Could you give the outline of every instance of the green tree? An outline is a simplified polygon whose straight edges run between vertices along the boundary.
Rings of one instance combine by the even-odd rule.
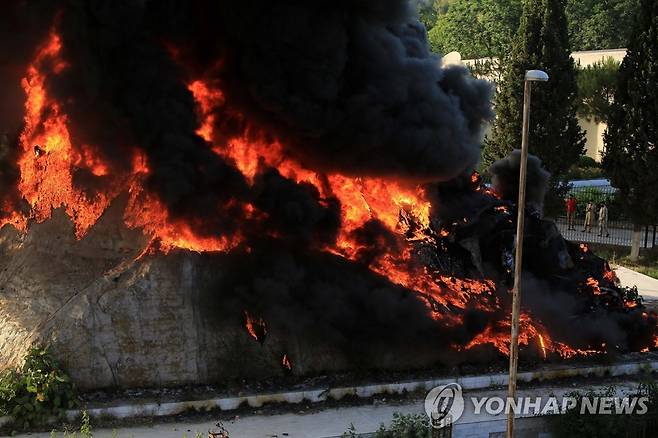
[[[503,76],[496,98],[497,117],[486,152],[488,160],[492,162],[505,156],[513,149],[520,147],[523,97],[523,78],[526,70],[538,68],[548,72],[550,81],[533,88],[530,142],[531,152],[539,156],[551,172],[559,175],[579,158],[584,144],[584,136],[577,123],[576,115],[577,93],[574,62],[571,58],[567,33],[566,21],[561,0],[525,0],[520,27],[509,56],[504,59]]]
[[[585,137],[576,119],[577,91],[574,62],[570,55],[566,17],[564,11],[564,0],[524,0],[521,22],[510,56],[504,60],[503,75],[496,98],[497,117],[490,137],[485,143],[483,158],[486,165],[505,156],[514,149],[520,147],[523,98],[523,80],[526,69],[542,69],[549,74],[551,80],[533,87],[529,144],[531,153],[541,158],[545,166],[552,174],[552,194],[558,195],[561,179],[584,151]]]
[[[614,94],[617,83],[617,76],[620,63],[609,57],[604,60],[597,62],[584,68],[578,68],[577,73],[578,99],[578,116],[588,119],[592,119],[597,122],[607,122],[612,106],[614,99]]]
[[[634,32],[629,45],[627,54],[623,61],[619,70],[619,78],[613,106],[604,140],[605,146],[603,165],[610,177],[613,185],[619,189],[622,201],[636,224],[645,224],[654,223],[658,218],[658,44],[658,2],[654,0],[641,0],[641,9],[634,27]]]
[[[517,28],[521,11],[521,0],[509,0],[505,1],[493,0],[452,0],[445,14],[439,15],[436,24],[429,32],[428,37],[433,51],[443,54],[458,50],[464,59],[470,58],[489,57],[499,56],[504,53],[508,47]]]
[[[498,56],[506,51],[520,23],[522,0],[427,0],[420,3],[419,13],[428,30],[430,45],[435,52],[444,53],[459,51],[465,59]],[[638,7],[639,0],[566,0],[566,10],[571,47],[574,51],[600,49],[621,48],[626,46],[634,15]]]
[[[437,19],[440,15],[445,14],[453,0],[417,0],[417,6],[418,16],[420,20],[425,26],[427,30],[432,29],[436,23]]]
[[[566,11],[569,23],[569,31],[572,47],[576,50],[585,50],[621,48],[626,46],[633,23],[633,19],[639,5],[639,0],[568,0]]]

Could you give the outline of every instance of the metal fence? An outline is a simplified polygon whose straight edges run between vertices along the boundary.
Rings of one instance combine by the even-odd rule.
[[[608,185],[599,186],[581,186],[573,187],[569,194],[574,196],[576,200],[576,210],[571,228],[567,219],[566,204],[559,216],[554,219],[563,236],[568,240],[582,242],[606,244],[631,247],[634,226],[623,207],[618,194],[614,188]],[[657,245],[657,232],[656,225],[642,227],[640,246],[644,248],[652,248]],[[602,204],[606,204],[608,211],[608,220],[602,224],[599,220],[599,209]],[[586,208],[591,202],[592,208],[591,223],[586,227]]]

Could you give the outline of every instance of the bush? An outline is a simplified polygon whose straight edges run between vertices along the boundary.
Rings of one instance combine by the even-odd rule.
[[[645,415],[627,414],[600,415],[580,414],[581,405],[583,397],[614,397],[616,392],[613,386],[599,392],[590,391],[584,394],[573,392],[566,395],[577,400],[576,406],[561,415],[553,415],[548,417],[549,425],[553,436],[564,438],[614,438],[628,436],[656,436],[639,434],[640,429],[653,432],[657,423],[657,416],[656,405],[658,401],[658,389],[654,381],[640,384],[638,391],[635,395],[641,397],[648,397],[648,411]]]
[[[624,436],[624,421],[620,421],[620,416],[616,415],[598,415],[580,414],[583,398],[592,397],[612,397],[616,393],[613,386],[601,392],[596,392],[590,391],[584,394],[576,391],[566,395],[576,399],[577,403],[575,407],[560,415],[554,415],[549,417],[549,422],[553,436],[568,438],[569,437],[613,438]]]
[[[41,347],[37,346],[30,349],[21,370],[10,370],[0,373],[0,416],[10,416],[14,418],[13,427],[25,429],[45,424],[52,416],[62,418],[66,409],[71,409],[77,407],[77,397],[75,388],[66,374],[61,370],[56,362],[52,357],[47,347]]]
[[[432,430],[428,416],[423,415],[404,415],[399,413],[395,413],[391,424],[388,429],[382,424],[374,436],[376,438],[431,438],[432,434]],[[341,436],[344,438],[351,438],[359,436],[354,426],[352,424],[346,433]]]
[[[578,166],[578,167],[583,168],[601,168],[600,164],[596,162],[597,161],[592,158],[588,156],[584,155],[579,157]]]
[[[601,202],[605,202],[609,204],[614,197],[614,193],[606,193],[599,189],[591,187],[585,189],[575,190],[572,192],[576,198],[577,203],[580,208],[582,206],[583,212],[588,202],[592,202],[595,206]]]
[[[577,163],[570,167],[565,176],[565,180],[586,180],[606,178],[605,172],[600,163],[596,162],[593,158],[584,155],[579,157],[579,159]]]
[[[565,177],[567,180],[574,181],[584,180],[601,179],[607,178],[603,169],[599,167],[581,167],[575,166],[570,168]]]
[[[586,180],[606,178],[605,172],[600,163],[597,162],[592,158],[588,156],[580,156],[578,162],[572,166],[567,172],[564,178],[572,181],[577,180]]]

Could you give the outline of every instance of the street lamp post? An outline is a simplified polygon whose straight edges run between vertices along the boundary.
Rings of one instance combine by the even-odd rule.
[[[532,82],[547,82],[549,78],[545,72],[538,70],[530,70],[525,73],[524,88],[524,100],[521,156],[519,186],[519,191],[517,207],[517,220],[514,279],[511,326],[510,359],[508,394],[508,400],[516,400],[516,379],[518,360],[518,345],[520,310],[520,293],[525,211],[527,164],[530,106],[531,98]],[[514,409],[508,409],[506,438],[514,438]]]

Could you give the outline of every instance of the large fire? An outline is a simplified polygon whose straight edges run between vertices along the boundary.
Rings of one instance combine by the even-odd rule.
[[[53,209],[63,207],[75,225],[76,237],[81,238],[91,229],[113,200],[122,193],[130,194],[123,218],[128,227],[140,229],[152,239],[148,250],[167,252],[174,248],[196,251],[229,251],[239,245],[242,239],[239,231],[231,236],[198,236],[190,223],[173,219],[158,198],[144,187],[143,182],[149,171],[148,159],[135,149],[132,170],[129,174],[116,173],[91,144],[74,144],[69,133],[69,121],[60,104],[46,92],[45,82],[49,75],[58,75],[69,67],[61,55],[61,40],[54,32],[39,49],[23,80],[26,98],[24,129],[20,138],[22,153],[18,163],[20,170],[19,192],[31,207],[27,215],[15,211],[0,226],[10,223],[23,232],[27,230],[29,221],[42,222],[50,217]],[[215,153],[232,161],[248,180],[253,183],[260,162],[276,168],[286,178],[314,185],[323,199],[337,198],[341,207],[341,228],[336,242],[321,249],[350,260],[357,260],[364,245],[354,237],[354,231],[375,218],[399,237],[398,245],[388,245],[367,263],[371,270],[419,294],[427,303],[428,310],[439,323],[449,326],[461,324],[460,316],[449,309],[463,309],[470,305],[486,310],[501,307],[494,294],[495,284],[489,279],[458,278],[411,263],[413,240],[425,238],[422,231],[430,226],[430,203],[421,187],[406,181],[367,177],[361,178],[340,174],[320,175],[286,155],[281,142],[240,138],[218,139],[213,127],[216,121],[213,109],[224,101],[221,84],[197,79],[187,85],[196,102],[199,120],[197,133]],[[543,325],[526,312],[522,316],[520,343],[527,346],[534,343],[542,357],[554,352],[563,357],[591,354],[605,349],[577,350],[554,340]],[[493,321],[469,343],[456,349],[470,349],[477,345],[492,344],[503,354],[509,354],[509,320]],[[84,172],[104,182],[102,190],[87,194],[74,186],[74,177],[77,172]],[[245,312],[245,326],[250,336],[261,343],[267,332],[266,322]],[[257,217],[262,213],[249,203],[239,206],[245,218]],[[601,293],[596,279],[586,282],[596,295]],[[475,190],[489,190],[480,185],[478,177],[474,175],[473,182]],[[281,360],[286,369],[292,368],[288,355]],[[450,231],[441,229],[439,237],[447,237]],[[507,207],[496,207],[504,214]],[[408,227],[410,220],[419,227]]]
[[[101,177],[107,174],[107,169],[102,162],[95,158],[91,147],[84,145],[74,148],[69,137],[66,115],[61,113],[59,104],[47,96],[44,85],[45,77],[44,70],[49,70],[53,74],[57,74],[66,68],[66,63],[59,58],[61,43],[58,35],[54,34],[39,51],[22,84],[27,97],[25,108],[25,127],[20,139],[23,155],[18,162],[21,173],[19,188],[24,198],[31,206],[31,218],[39,222],[49,219],[52,209],[63,205],[76,226],[76,235],[81,238],[98,219],[118,192],[99,193],[92,199],[73,186],[73,170],[82,168],[88,170],[94,175]],[[25,227],[26,222],[22,220],[21,229]]]

